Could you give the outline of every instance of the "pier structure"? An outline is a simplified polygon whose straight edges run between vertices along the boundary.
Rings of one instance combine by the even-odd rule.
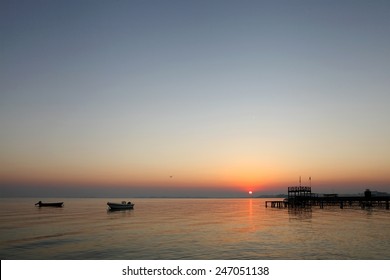
[[[363,209],[366,208],[373,207],[386,208],[388,211],[390,208],[390,196],[380,196],[372,197],[368,198],[363,196],[356,196],[340,197],[316,197],[312,199],[312,206],[318,206],[322,208],[329,206],[337,206],[342,209],[345,207],[359,207]]]
[[[312,202],[311,197],[312,199],[313,195],[311,191],[311,187],[305,186],[294,186],[292,187],[288,187],[288,206],[291,207],[302,207],[311,206]]]
[[[283,200],[269,201],[265,201],[265,206],[266,208],[270,206],[271,208],[302,207],[306,207],[311,205],[311,199],[312,195],[311,191],[311,187],[303,186],[295,186],[291,187],[288,187],[288,198]]]
[[[330,206],[336,206],[342,209],[346,207],[359,207],[363,209],[373,207],[384,208],[390,211],[390,196],[372,196],[369,188],[365,191],[363,196],[339,196],[336,194],[327,194],[319,195],[311,192],[311,187],[302,186],[288,187],[288,198],[283,200],[273,201],[265,201],[265,207],[278,208],[309,208],[313,206],[318,206],[322,208]]]

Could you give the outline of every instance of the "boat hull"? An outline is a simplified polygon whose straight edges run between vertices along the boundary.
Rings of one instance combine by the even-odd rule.
[[[36,206],[41,207],[63,207],[63,202],[47,203],[37,202],[39,203],[35,204]]]
[[[132,209],[134,208],[134,204],[128,204],[112,203],[108,202],[107,205],[109,206],[109,210],[114,210],[112,211],[121,210],[127,210]]]

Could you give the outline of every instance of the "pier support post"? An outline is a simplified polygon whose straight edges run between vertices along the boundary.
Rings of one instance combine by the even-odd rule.
[[[389,204],[389,200],[387,200],[386,203],[386,209],[389,210],[390,209]]]

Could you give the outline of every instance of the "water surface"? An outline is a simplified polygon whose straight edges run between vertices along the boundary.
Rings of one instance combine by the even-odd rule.
[[[264,208],[264,199],[134,199],[135,206],[134,210],[111,212],[107,210],[106,202],[114,199],[48,199],[44,201],[64,201],[64,208],[41,208],[33,206],[39,199],[24,198],[20,199],[0,199],[0,259],[168,259],[344,259],[390,259],[390,211],[385,209],[341,209],[333,207],[323,209],[315,208],[303,210]]]

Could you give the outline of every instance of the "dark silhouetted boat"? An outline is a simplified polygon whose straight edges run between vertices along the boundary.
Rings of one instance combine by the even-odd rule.
[[[39,202],[35,204],[35,206],[44,207],[61,207],[63,206],[63,202],[46,203],[44,203],[41,201],[39,201]]]
[[[122,203],[117,203],[107,202],[108,207],[109,205],[109,210],[125,210],[132,209],[134,208],[134,204],[133,204],[129,201],[130,202],[122,201]]]

